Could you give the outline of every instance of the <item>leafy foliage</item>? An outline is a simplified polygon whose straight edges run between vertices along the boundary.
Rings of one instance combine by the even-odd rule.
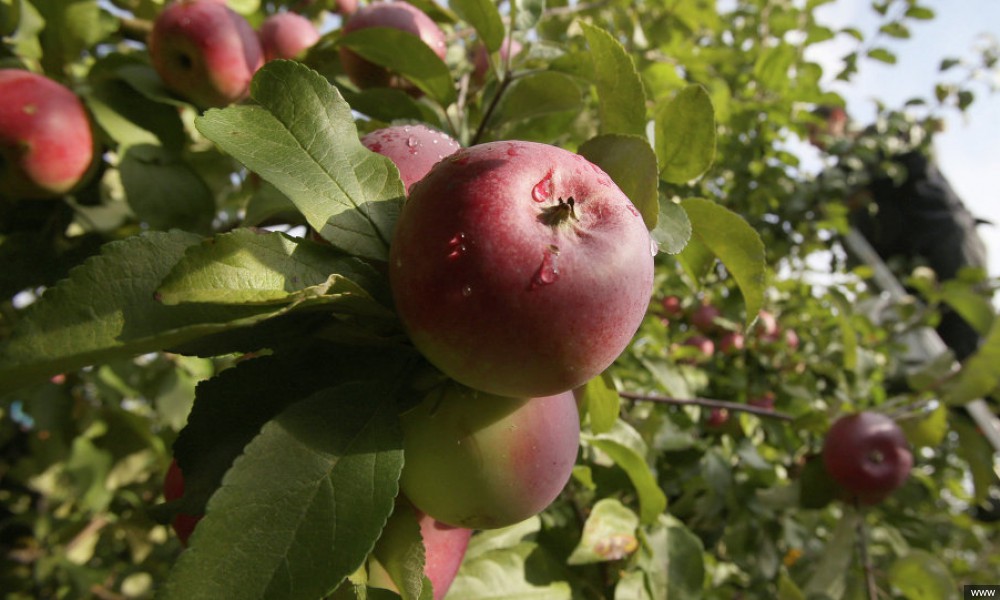
[[[843,201],[895,144],[930,145],[937,122],[974,103],[980,74],[996,70],[996,49],[986,47],[976,61],[949,60],[940,71],[968,73],[963,83],[941,82],[932,99],[914,99],[923,116],[885,108],[869,137],[837,152],[858,164],[813,177],[787,148],[790,140],[807,137],[814,105],[843,103],[804,50],[839,35],[855,41],[836,76],[849,81],[870,60],[892,65],[896,58],[883,42],[915,35],[914,23],[936,16],[916,0],[872,2],[882,21],[876,34],[832,30],[816,20],[817,1],[574,3],[556,0],[413,2],[445,28],[451,48],[443,61],[416,37],[383,27],[341,35],[335,2],[229,0],[228,5],[256,25],[275,10],[299,10],[328,29],[301,61],[273,61],[256,72],[247,101],[203,112],[167,90],[149,61],[145,34],[164,3],[159,0],[0,0],[3,65],[41,72],[78,92],[91,114],[101,152],[85,183],[65,197],[45,200],[0,198],[0,584],[9,597],[395,598],[397,593],[368,586],[371,557],[384,563],[405,599],[429,595],[412,521],[384,536],[405,461],[398,418],[444,378],[415,352],[394,313],[386,273],[389,244],[406,193],[393,162],[363,147],[358,135],[394,123],[424,122],[468,144],[524,138],[572,149],[604,169],[633,201],[657,244],[655,297],[631,345],[608,371],[577,391],[583,434],[573,478],[545,512],[513,527],[475,533],[448,598],[871,598],[872,586],[888,596],[948,598],[960,584],[997,583],[996,452],[960,407],[971,399],[997,394],[1000,327],[990,300],[998,284],[975,272],[944,283],[902,271],[913,295],[890,305],[876,292],[870,268],[843,259],[848,217]],[[816,457],[832,419],[857,409],[883,410],[903,424],[917,464],[909,481],[883,504],[861,510],[844,502]],[[957,370],[950,355],[912,363],[909,331],[934,325],[948,306],[977,326],[985,342]],[[396,73],[420,90],[358,89],[344,75],[337,53],[343,46]],[[506,38],[524,43],[521,51],[474,78],[472,55],[480,44],[494,55]],[[163,472],[174,457],[186,476],[181,500],[161,502]],[[166,526],[177,514],[205,515],[184,550]],[[708,304],[719,310],[706,326],[693,315]],[[708,335],[716,346],[706,354],[691,342]]]

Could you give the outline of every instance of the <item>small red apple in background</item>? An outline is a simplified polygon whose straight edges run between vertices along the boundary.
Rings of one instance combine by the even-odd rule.
[[[415,516],[418,524],[425,551],[424,573],[430,581],[433,589],[433,600],[440,600],[446,595],[462,563],[473,531],[469,529],[451,526],[436,520],[417,509],[404,497],[400,495],[395,509],[384,529],[375,551],[376,555],[380,555],[381,546],[386,543],[396,543],[395,537],[403,530],[399,529],[406,523],[405,516]],[[370,560],[368,586],[399,591],[384,567],[377,559]]]
[[[149,50],[154,66],[167,88],[202,108],[226,106],[247,96],[251,79],[256,71],[263,63],[263,55],[258,35],[244,17],[228,8],[224,3],[210,0],[188,0],[169,5],[156,18],[149,41]]]
[[[660,305],[664,315],[670,318],[674,318],[682,316],[684,312],[683,306],[681,298],[675,295],[670,295],[664,297],[661,301]]]
[[[295,59],[299,57],[319,40],[321,36],[314,24],[307,18],[294,12],[282,12],[271,15],[264,20],[259,29],[259,34],[265,62],[277,59]]]
[[[431,394],[418,406],[402,415],[405,462],[399,488],[417,508],[440,521],[454,526],[481,529],[504,527],[524,520],[544,510],[560,493],[571,475],[579,447],[579,414],[572,390],[553,396],[524,399],[498,397],[450,384],[443,389]]]
[[[164,482],[163,492],[165,500],[171,501],[180,499],[184,493],[184,480],[182,472],[175,459],[173,460],[168,469]],[[195,527],[202,517],[201,515],[177,514],[172,522],[172,526],[179,540],[186,545]]]
[[[712,408],[706,421],[707,425],[711,427],[720,427],[728,422],[730,414],[727,408]]]
[[[773,410],[775,405],[775,393],[768,391],[760,395],[749,399],[748,404],[768,410]]]
[[[461,149],[460,144],[449,135],[422,125],[398,125],[373,131],[362,138],[362,143],[370,150],[390,158],[397,167],[408,194],[412,185],[424,177],[437,162]]]
[[[798,349],[800,344],[800,340],[796,332],[792,329],[788,329],[784,331],[784,340],[789,349],[794,350]]]
[[[86,174],[94,156],[94,142],[89,118],[79,98],[68,88],[46,77],[28,71],[13,69],[0,69],[0,182],[0,194],[16,198],[39,198],[54,197],[67,193],[79,184]]]
[[[473,57],[473,68],[472,77],[475,82],[482,84],[485,80],[490,68],[489,59],[489,55],[484,44],[480,43],[475,46]],[[504,65],[512,57],[517,55],[521,51],[522,46],[518,41],[505,37],[502,42],[498,52],[500,65]]]
[[[345,17],[352,15],[358,10],[358,0],[335,0],[333,11]]]
[[[698,350],[697,355],[693,358],[693,362],[698,362],[712,357],[715,352],[715,344],[710,338],[699,334],[690,337],[683,342],[682,346],[692,347]]]
[[[446,53],[445,35],[437,24],[428,16],[416,7],[404,1],[387,2],[383,1],[376,1],[360,9],[348,18],[342,29],[344,35],[362,29],[374,27],[386,27],[400,30],[419,37],[443,60]],[[374,87],[394,87],[405,90],[413,94],[418,93],[415,87],[398,76],[394,76],[385,69],[364,59],[346,47],[341,47],[339,51],[341,62],[345,72],[353,83],[362,89]]]
[[[696,308],[692,313],[690,319],[692,325],[700,331],[706,333],[714,331],[718,327],[714,320],[721,316],[721,311],[713,305],[708,303],[703,303]]]
[[[745,348],[745,338],[743,334],[738,332],[727,332],[720,338],[719,347],[720,351],[726,354],[732,354],[741,351]]]
[[[893,419],[881,413],[865,411],[844,416],[835,421],[826,435],[822,452],[823,460],[829,475],[854,497],[864,504],[874,504],[884,499],[905,482],[913,465],[913,459],[903,432]]]
[[[416,348],[445,374],[470,387],[503,396],[523,398],[555,394],[578,387],[605,370],[629,344],[647,311],[653,283],[651,240],[640,213],[607,174],[581,156],[550,145],[521,141],[486,143],[461,150],[434,166],[428,175],[413,186],[398,221],[390,247],[390,282],[398,314]]]
[[[777,341],[779,333],[779,328],[776,317],[771,312],[761,310],[758,315],[758,319],[756,329],[757,334],[762,341],[771,342]]]

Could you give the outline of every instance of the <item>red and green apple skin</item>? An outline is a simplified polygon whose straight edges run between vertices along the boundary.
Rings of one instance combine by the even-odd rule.
[[[578,387],[605,370],[629,344],[648,308],[653,282],[653,244],[639,212],[605,172],[579,155],[550,145],[521,141],[501,141],[464,148],[438,164],[412,188],[396,226],[390,249],[390,281],[397,311],[416,348],[446,375],[472,388],[498,395],[519,398],[553,395]]]
[[[187,0],[168,5],[156,18],[149,40],[149,50],[153,65],[167,88],[201,108],[223,107],[247,97],[252,76],[263,63],[263,53],[258,35],[245,18],[228,8],[224,3],[211,0]]]
[[[570,477],[579,447],[579,415],[572,391],[552,396],[529,399],[503,398],[451,384],[429,395],[422,403],[402,416],[405,463],[400,482],[401,490],[418,509],[445,524],[472,529],[490,529],[512,525],[541,512],[559,495]]]
[[[445,35],[438,25],[426,14],[414,6],[404,1],[387,2],[383,1],[375,1],[359,9],[348,18],[342,29],[344,35],[358,30],[375,27],[392,28],[417,36],[443,61],[447,49]],[[393,87],[405,90],[415,95],[419,93],[413,85],[383,68],[366,60],[350,49],[342,47],[339,51],[342,66],[349,79],[360,88],[385,87]]]
[[[88,172],[94,157],[94,140],[88,114],[78,96],[67,87],[42,75],[19,69],[0,69],[0,158],[0,196],[15,198],[52,198],[68,193],[80,184]]]
[[[318,42],[321,36],[317,28],[308,18],[293,12],[281,12],[268,16],[261,25],[259,31],[260,40],[265,62],[277,59],[298,59],[310,48]]]

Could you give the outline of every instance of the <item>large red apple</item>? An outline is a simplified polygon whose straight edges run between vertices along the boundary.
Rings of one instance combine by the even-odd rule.
[[[376,555],[383,544],[397,543],[397,536],[406,521],[404,517],[411,515],[416,517],[425,551],[424,573],[432,584],[434,600],[441,600],[447,593],[462,563],[473,531],[467,528],[455,527],[443,523],[414,508],[405,498],[399,497],[396,507],[385,527],[376,549]],[[398,591],[397,587],[384,567],[375,559],[370,562],[369,575],[369,586]]]
[[[913,459],[903,432],[893,419],[881,413],[864,411],[839,418],[831,427],[826,436],[822,452],[824,463],[831,477],[841,485],[845,490],[865,504],[873,504],[882,500],[905,482],[913,465]]]
[[[390,158],[397,168],[408,193],[412,185],[424,177],[436,163],[460,149],[461,145],[447,134],[423,125],[398,125],[374,131],[364,136],[361,141],[370,150]]]
[[[163,492],[165,500],[171,501],[180,499],[184,494],[184,481],[183,474],[176,460],[172,460],[164,480]],[[197,524],[203,516],[199,515],[177,514],[172,522],[172,526],[179,540],[186,545]]]
[[[314,24],[307,18],[294,12],[280,12],[267,17],[261,25],[259,31],[260,40],[265,61],[280,59],[295,59],[299,57],[319,40],[321,36]]]
[[[404,1],[387,2],[383,1],[376,1],[358,10],[348,18],[342,29],[344,35],[358,30],[375,27],[393,28],[420,37],[443,61],[446,51],[445,35],[438,25],[428,16],[416,7]],[[360,88],[383,87],[395,87],[417,94],[416,88],[404,80],[392,74],[387,70],[364,59],[346,47],[341,47],[339,51],[342,66],[350,79]]]
[[[154,67],[168,88],[201,108],[226,106],[247,96],[251,79],[256,71],[263,63],[263,55],[258,35],[244,17],[228,8],[224,3],[211,0],[188,0],[169,5],[156,17],[149,41],[149,49]]]
[[[84,177],[93,159],[94,143],[89,118],[80,100],[71,90],[48,78],[28,71],[13,69],[0,69],[0,172],[0,194],[16,198],[39,198],[59,196],[72,190]]]
[[[542,511],[557,497],[570,477],[579,446],[579,415],[572,391],[553,396],[525,399],[498,397],[451,384],[430,395],[419,405],[402,416],[405,462],[400,482],[401,489],[416,507],[439,521],[450,525],[475,529],[497,528],[517,523]]]
[[[550,395],[578,387],[607,368],[628,345],[647,310],[653,282],[653,260],[650,237],[639,212],[605,172],[579,155],[549,145],[505,140],[462,149],[437,165],[413,187],[397,223],[390,249],[390,282],[399,315],[417,349],[445,374],[473,388],[499,395],[520,398]]]

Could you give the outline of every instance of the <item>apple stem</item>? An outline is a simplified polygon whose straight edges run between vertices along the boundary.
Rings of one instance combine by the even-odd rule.
[[[628,400],[646,401],[676,405],[687,405],[714,408],[722,408],[732,411],[752,413],[760,417],[788,421],[794,420],[793,416],[787,413],[757,406],[721,400],[705,398],[676,398],[659,395],[622,391],[619,396]]]
[[[539,218],[543,223],[551,227],[555,227],[570,220],[576,218],[575,209],[575,199],[571,197],[566,200],[559,198],[557,204],[547,207],[543,209]]]
[[[876,583],[874,571],[870,556],[867,525],[865,517],[865,512],[858,498],[854,499],[854,507],[859,517],[857,523],[858,545],[859,556],[865,579],[867,596],[868,600],[878,600],[878,589]]]

